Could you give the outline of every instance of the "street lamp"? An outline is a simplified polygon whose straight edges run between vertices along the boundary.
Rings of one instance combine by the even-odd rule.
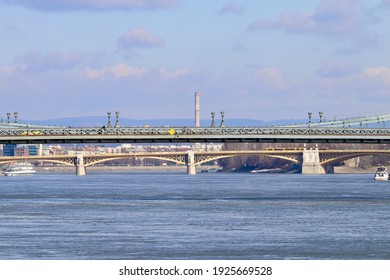
[[[111,112],[107,112],[108,121],[107,126],[107,128],[111,128],[112,127],[110,119],[111,117]]]
[[[321,124],[323,120],[323,112],[319,112],[320,122]]]
[[[5,114],[7,115],[8,123],[10,123],[10,118],[11,114],[9,113]]]
[[[116,118],[116,120],[115,127],[119,127],[119,111],[117,111],[115,112]]]
[[[308,112],[309,123],[308,124],[310,128],[311,126],[311,124],[312,112]]]
[[[224,113],[222,110],[221,115],[221,123],[220,127],[225,127],[224,118]]]
[[[215,127],[215,112],[211,112],[212,122],[211,123],[211,127]]]
[[[17,123],[18,112],[14,112],[15,123]]]

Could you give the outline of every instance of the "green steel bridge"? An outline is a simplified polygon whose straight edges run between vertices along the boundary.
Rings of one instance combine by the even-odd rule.
[[[0,144],[42,144],[125,143],[213,143],[227,142],[282,143],[352,143],[385,144],[390,143],[390,129],[385,127],[385,122],[390,120],[390,114],[366,117],[360,117],[328,122],[322,122],[312,123],[309,112],[309,122],[305,124],[265,127],[225,127],[223,121],[220,127],[216,127],[213,120],[211,127],[122,127],[118,125],[118,118],[115,127],[111,127],[109,118],[107,127],[75,127],[43,126],[17,123],[15,117],[15,123],[7,122],[0,123]],[[293,151],[272,152],[262,151],[227,151],[218,155],[214,154],[214,158],[242,155],[246,153],[273,156],[301,162],[303,167],[303,173],[310,174],[321,174],[325,172],[323,167],[325,163],[331,164],[333,158],[323,161],[324,155],[330,153],[314,149],[303,148],[301,152]],[[171,161],[173,156],[176,162],[186,164],[188,174],[196,174],[195,166],[200,164],[199,158],[206,156],[206,160],[210,159],[211,155],[206,153],[199,155],[193,151],[189,151],[184,154],[167,156],[164,158]],[[88,156],[79,155],[71,159],[61,160],[76,166],[77,175],[85,175],[85,166],[92,164]],[[346,158],[369,154],[387,154],[387,151],[359,151],[351,150],[341,152],[342,157]],[[368,123],[377,123],[377,127],[369,127]],[[9,157],[0,161],[4,162],[11,160]],[[99,161],[104,161],[109,159],[102,157]],[[161,154],[155,156],[160,158]]]
[[[11,123],[9,119],[6,123],[0,123],[0,144],[30,144],[71,143],[146,143],[150,142],[161,143],[171,143],[190,142],[194,143],[211,142],[232,142],[305,143],[390,143],[390,129],[384,127],[386,121],[390,119],[390,114],[384,114],[376,116],[363,117],[327,122],[312,123],[310,117],[308,123],[295,125],[266,127],[225,127],[222,123],[220,127],[183,127],[122,127],[117,124],[113,128],[108,121],[108,127],[75,127],[43,126],[27,124]],[[376,128],[368,127],[368,123],[378,123]]]

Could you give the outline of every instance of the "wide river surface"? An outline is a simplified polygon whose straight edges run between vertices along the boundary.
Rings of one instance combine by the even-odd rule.
[[[83,177],[78,177],[71,174],[40,174],[24,177],[0,177],[0,259],[170,259],[379,259],[390,259],[390,182],[375,182],[372,175],[320,175],[314,176],[278,174],[244,174],[202,173],[193,176],[177,173],[130,173],[91,173]]]

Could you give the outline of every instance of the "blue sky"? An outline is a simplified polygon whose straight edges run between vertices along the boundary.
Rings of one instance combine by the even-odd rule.
[[[325,116],[329,118],[389,112],[390,88],[390,0],[307,0],[303,1],[153,0],[0,0],[0,38],[1,42],[0,63],[0,113],[19,111],[20,118],[37,120],[75,116],[102,116],[109,111],[120,111],[122,117],[138,119],[157,118],[194,118],[194,92],[201,92],[201,118],[209,118],[211,112],[225,111],[226,118],[249,118],[267,120],[290,118],[306,118],[308,112],[324,111]]]

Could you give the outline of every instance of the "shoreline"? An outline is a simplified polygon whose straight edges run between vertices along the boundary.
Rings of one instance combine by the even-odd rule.
[[[334,167],[334,174],[375,174],[376,170],[376,167],[365,168],[361,168],[343,167]]]
[[[86,172],[186,172],[188,168],[184,165],[179,165],[177,166],[90,166],[86,167]],[[376,167],[366,168],[337,167],[336,167],[334,167],[334,174],[374,174],[376,170]],[[48,173],[52,172],[67,173],[75,173],[75,167],[67,166],[45,167],[39,167],[39,166],[35,168],[38,173]],[[200,172],[205,169],[214,168],[211,166],[197,166],[197,171]]]
[[[86,167],[86,172],[186,172],[187,167],[183,165],[184,166],[90,166]],[[76,169],[70,166],[64,166],[58,167],[35,167],[37,173],[45,173],[56,172],[63,173],[61,172],[68,173],[74,173]]]

